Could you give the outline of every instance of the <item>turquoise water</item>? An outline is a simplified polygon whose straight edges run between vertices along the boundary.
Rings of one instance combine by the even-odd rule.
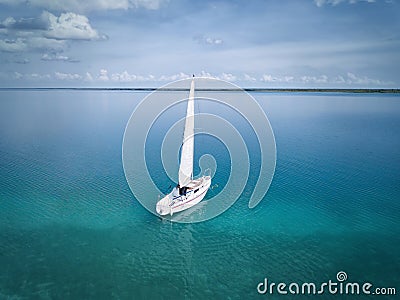
[[[301,299],[306,296],[258,295],[256,287],[265,277],[274,282],[324,282],[335,279],[338,271],[346,271],[350,281],[370,282],[379,287],[396,287],[398,294],[400,287],[400,100],[399,96],[385,95],[258,93],[253,94],[267,114],[275,134],[277,146],[277,166],[272,184],[264,200],[253,211],[246,207],[251,190],[251,180],[240,199],[225,213],[207,222],[185,225],[162,221],[146,211],[134,198],[125,180],[121,158],[121,146],[125,126],[133,109],[147,93],[114,91],[44,91],[0,91],[0,299],[198,299],[297,298]],[[205,144],[211,144],[219,167],[213,181],[223,186],[229,164],[223,146],[203,136]],[[161,189],[168,190],[171,181],[155,172],[153,176]],[[315,298],[346,299],[346,295],[322,295]],[[348,299],[365,299],[365,296],[347,295]],[[246,133],[246,125],[238,120],[237,124]],[[257,163],[253,161],[253,173],[257,171]],[[390,296],[375,296],[380,299],[390,299]],[[197,157],[205,150],[199,146]],[[251,158],[258,159],[257,150]],[[249,132],[248,143],[253,139]]]

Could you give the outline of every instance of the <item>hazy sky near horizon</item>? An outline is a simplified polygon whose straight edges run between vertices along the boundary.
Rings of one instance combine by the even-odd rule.
[[[341,0],[261,1],[221,0],[209,1],[169,0],[90,0],[86,1],[70,0],[0,0],[0,78],[2,87],[15,86],[156,86],[195,74],[199,76],[211,76],[227,80],[246,87],[305,87],[400,88],[400,0]]]

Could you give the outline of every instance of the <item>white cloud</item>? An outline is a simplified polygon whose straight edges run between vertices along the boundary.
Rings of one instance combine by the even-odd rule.
[[[322,76],[301,76],[300,79],[302,83],[309,84],[324,84],[328,83],[328,76],[324,75],[320,75]]]
[[[41,17],[44,21],[48,23],[48,30],[44,34],[45,37],[53,39],[66,40],[70,39],[73,40],[94,40],[102,38],[97,31],[92,28],[87,17],[86,16],[73,13],[63,13],[58,17],[49,12],[44,11]]]
[[[207,37],[205,40],[206,43],[212,45],[221,45],[223,42],[223,40],[219,38],[213,38]]]
[[[203,70],[198,74],[196,74],[196,77],[200,77],[218,79],[228,81],[235,81],[239,78],[237,76],[230,73],[213,74]]]
[[[8,17],[2,22],[1,23],[2,25],[7,28],[10,27],[12,27],[16,22],[16,20],[12,17]]]
[[[86,72],[85,76],[84,77],[84,81],[89,82],[93,82],[94,80],[90,72]]]
[[[63,50],[66,46],[66,42],[62,40],[58,40],[50,39],[43,37],[38,36],[40,37],[32,37],[25,40],[27,44],[30,49],[34,49],[49,50],[59,52]]]
[[[81,80],[82,76],[78,74],[74,73],[70,73],[54,72],[54,77],[49,74],[30,73],[26,73],[14,72],[12,76],[13,76],[13,78],[18,80],[39,81],[47,81],[57,79],[55,80],[68,81],[74,81]]]
[[[363,76],[354,75],[356,74],[349,72],[347,74],[347,78],[346,82],[350,85],[354,85],[372,86],[370,85],[377,86],[388,85],[393,84],[392,82],[388,82],[377,79],[370,78],[365,76],[361,77]]]
[[[32,78],[30,79],[37,80],[47,80],[51,78],[52,77],[48,74],[44,74],[32,73],[30,74],[25,74],[25,77]]]
[[[4,32],[3,33],[7,38],[0,39],[0,51],[5,52],[23,52],[35,50],[45,50],[54,53],[61,53],[67,46],[68,40],[95,40],[104,39],[105,37],[92,28],[86,16],[73,13],[63,13],[58,17],[44,10],[40,18],[28,18],[16,20],[12,17],[8,17],[0,23]],[[77,61],[76,60],[68,59],[62,56],[53,55],[52,57],[45,54],[41,60]]]
[[[7,52],[23,52],[33,50],[49,50],[58,52],[62,51],[65,46],[65,42],[63,41],[49,39],[42,37],[19,38],[19,37],[15,39],[0,39],[0,51]]]
[[[260,78],[260,82],[271,83],[279,83],[284,85],[291,84],[299,84],[303,86],[313,86],[317,85],[324,86],[331,86],[335,87],[342,86],[360,86],[367,87],[380,86],[384,86],[393,85],[393,82],[389,82],[358,75],[349,72],[345,76],[341,75],[338,75],[330,77],[326,75],[320,75],[318,76],[312,75],[290,76],[292,75],[280,76],[274,76],[269,74],[265,74]]]
[[[374,0],[314,0],[314,3],[319,7],[321,7],[325,5],[325,4],[329,4],[330,5],[335,6],[341,3],[346,2],[352,4],[354,4],[358,2],[364,2],[373,3],[376,1]]]
[[[108,72],[106,69],[102,69],[101,68],[100,73],[97,78],[98,80],[106,82],[107,81],[109,81]]]
[[[264,74],[257,80],[256,78],[246,74],[240,76],[229,73],[222,73],[218,75],[214,75],[205,71],[196,74],[196,77],[202,77],[218,79],[233,82],[252,82],[258,86],[268,86],[272,83],[274,87],[306,87],[361,88],[367,88],[390,87],[395,83],[358,75],[349,72],[345,75],[337,75],[330,77],[326,75],[318,75],[320,76],[309,75],[293,76],[295,75],[276,76],[269,74]],[[191,78],[191,75],[182,72],[171,75],[161,75],[157,77],[151,74],[145,75],[135,74],[131,74],[127,71],[111,74],[105,69],[101,69],[97,76],[93,76],[89,71],[82,74],[76,73],[66,73],[57,71],[52,74],[54,75],[34,73],[27,73],[13,72],[6,76],[20,80],[41,82],[52,81],[71,81],[75,82],[79,85],[83,82],[105,84],[112,82],[117,84],[130,83],[135,83],[140,84],[144,82],[149,82],[155,85],[178,80]]]
[[[180,72],[180,73],[172,75],[163,75],[159,77],[159,81],[167,81],[167,82],[179,80],[183,79],[187,79],[191,77],[190,75],[182,72]]]
[[[111,80],[115,82],[119,82],[123,83],[130,82],[134,82],[157,81],[163,81],[159,79],[158,79],[154,76],[150,74],[151,75],[142,75],[130,74],[126,71],[121,72],[123,73],[113,73],[111,76]]]
[[[333,83],[340,84],[345,84],[346,82],[346,81],[343,76],[339,75],[337,76],[333,79]]]
[[[101,81],[105,82],[110,81],[119,83],[136,82],[168,82],[185,79],[191,78],[193,76],[182,72],[170,75],[161,75],[157,77],[151,74],[146,75],[138,74],[131,74],[126,70],[120,73],[112,73],[110,76],[109,73],[106,69],[101,69],[99,74],[95,80],[93,78],[90,73],[86,73],[85,78],[89,77],[88,81]],[[222,73],[218,75],[213,75],[210,73],[203,71],[195,75],[198,77],[202,77],[213,78],[228,81],[237,81],[238,77],[230,73]]]
[[[212,78],[216,78],[215,76],[211,75],[212,74],[203,70],[198,74],[196,74],[197,77],[201,77]]]
[[[69,73],[55,72],[55,78],[59,80],[66,80],[70,81],[77,80],[81,80],[82,78],[82,76],[78,74]]]
[[[7,52],[19,52],[24,51],[28,49],[26,42],[23,39],[19,38],[18,38],[13,40],[9,39],[0,40],[0,51]]]
[[[161,75],[157,77],[151,74],[146,75],[136,74],[131,74],[126,70],[120,73],[114,73],[109,76],[107,69],[102,69],[97,77],[97,80],[102,81],[110,81],[122,83],[133,82],[168,82],[185,79],[191,78],[192,75],[187,74],[183,72],[178,73],[170,75]],[[234,81],[239,80],[237,76],[230,73],[222,73],[218,75],[213,75],[210,73],[203,71],[195,75],[198,77],[202,77],[213,78],[228,81]]]
[[[238,78],[234,75],[230,73],[223,73],[219,76],[217,77],[220,79],[226,81],[236,81],[237,79]]]
[[[14,72],[12,75],[13,78],[17,80],[34,81],[47,81],[51,79],[52,78],[50,74],[29,73],[26,73]]]
[[[244,74],[244,76],[243,80],[246,81],[253,81],[253,82],[258,80],[256,78],[251,76],[247,74]]]
[[[18,72],[14,72],[14,78],[16,79],[20,79],[24,76],[22,74]]]
[[[131,75],[126,71],[125,71],[121,73],[113,73],[111,76],[111,80],[117,82],[131,82],[135,80],[136,80],[136,75]]]
[[[41,60],[46,61],[56,61],[73,62],[79,62],[78,60],[70,58],[70,57],[56,53],[46,53],[42,55]]]
[[[207,45],[214,45],[218,46],[223,44],[223,40],[220,38],[209,37],[207,36],[201,35],[197,35],[193,37],[193,38],[197,43]]]
[[[130,0],[130,7],[138,8],[142,8],[141,7],[146,9],[153,10],[159,9],[164,2],[168,2],[164,0]]]
[[[260,81],[264,82],[275,83],[289,83],[294,81],[294,77],[292,76],[287,76],[289,75],[283,76],[273,76],[269,74],[265,74],[261,77]]]
[[[59,17],[47,11],[43,11],[40,17],[32,18],[21,18],[17,20],[12,17],[8,17],[0,22],[0,28],[2,28],[6,34],[24,37],[40,36],[52,39],[62,40],[66,40],[70,39],[75,40],[88,40],[105,39],[105,35],[100,35],[91,25],[88,18],[84,15],[78,14],[71,12],[61,13]]]
[[[108,10],[121,9],[125,10],[129,8],[129,0],[115,0],[111,1],[103,0],[88,0],[84,1],[76,0],[66,0],[62,1],[46,0],[28,0],[31,5],[39,7],[46,8],[53,10],[62,11],[73,11],[77,12],[97,10]]]
[[[269,82],[273,82],[278,81],[278,79],[269,74],[265,74],[261,77],[260,81]]]
[[[11,5],[23,5],[37,7],[46,9],[50,10],[61,11],[66,11],[81,12],[90,11],[113,10],[118,10],[139,9],[141,8],[151,10],[156,10],[160,8],[164,2],[168,2],[168,0],[115,0],[111,1],[105,0],[88,0],[84,1],[78,0],[65,0],[61,1],[57,0],[0,0],[0,4]]]

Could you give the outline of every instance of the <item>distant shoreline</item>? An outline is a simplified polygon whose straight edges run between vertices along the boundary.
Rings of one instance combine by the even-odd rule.
[[[400,89],[361,89],[339,88],[245,88],[241,89],[197,89],[197,91],[233,92],[246,91],[246,92],[277,93],[286,93],[288,92],[295,93],[299,92],[304,93],[365,93],[376,93],[395,94],[400,93]],[[75,87],[9,87],[11,88],[4,87],[0,87],[0,91],[34,91],[57,90],[66,90],[89,91],[144,91],[150,92],[158,90],[159,91],[189,91],[189,89],[183,88],[143,88],[139,87],[135,88],[123,87]]]

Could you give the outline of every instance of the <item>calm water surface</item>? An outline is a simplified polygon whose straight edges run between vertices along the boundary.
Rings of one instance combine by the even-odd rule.
[[[400,97],[392,95],[257,93],[253,94],[268,116],[275,134],[277,146],[277,163],[275,177],[265,199],[252,211],[246,207],[254,182],[250,181],[242,196],[227,212],[207,222],[186,225],[164,222],[147,212],[134,198],[125,180],[121,158],[121,146],[125,126],[133,110],[146,93],[91,91],[54,91],[0,91],[0,299],[241,299],[257,297],[256,285],[265,278],[275,282],[324,282],[335,279],[338,271],[345,271],[352,282],[371,282],[376,287],[400,287]],[[215,154],[219,167],[213,181],[224,186],[229,166],[224,150],[216,141],[213,149],[222,155]],[[166,191],[171,181],[153,171],[154,180]],[[321,299],[346,299],[345,295],[324,295]],[[280,299],[286,296],[273,294],[264,297]],[[253,159],[253,173],[260,169]],[[347,299],[365,299],[350,294]],[[378,299],[391,299],[381,295]]]

